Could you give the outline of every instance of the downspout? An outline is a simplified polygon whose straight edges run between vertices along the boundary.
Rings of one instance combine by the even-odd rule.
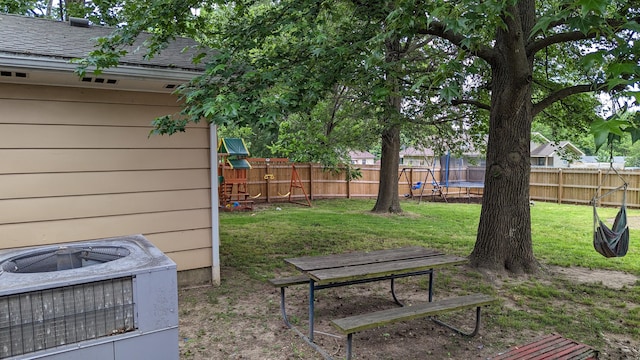
[[[219,247],[220,243],[219,232],[219,215],[218,180],[218,169],[217,146],[217,129],[215,124],[210,124],[210,164],[211,168],[210,172],[211,184],[211,227],[212,263],[212,283],[215,285],[220,285],[221,281],[220,270],[220,256]]]

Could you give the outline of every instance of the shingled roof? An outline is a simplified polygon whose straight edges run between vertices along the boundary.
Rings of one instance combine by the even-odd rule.
[[[37,59],[55,59],[68,61],[74,58],[82,58],[94,49],[96,38],[108,35],[114,30],[113,28],[93,25],[86,27],[70,26],[69,22],[64,22],[47,19],[4,14],[0,14],[0,55],[26,57]],[[196,65],[191,62],[192,55],[200,50],[195,48],[196,42],[186,38],[177,38],[173,41],[159,54],[148,60],[143,59],[144,49],[135,51],[138,46],[145,39],[141,38],[135,46],[128,49],[128,54],[120,59],[120,64],[124,65],[163,69],[172,69],[190,71],[198,71],[203,70],[203,65]],[[191,46],[188,51],[182,51]]]
[[[531,157],[548,157],[553,155],[557,151],[566,147],[571,148],[573,152],[581,156],[584,156],[584,153],[579,149],[568,141],[562,141],[557,144],[552,143],[538,144],[532,142],[530,146],[531,153]]]

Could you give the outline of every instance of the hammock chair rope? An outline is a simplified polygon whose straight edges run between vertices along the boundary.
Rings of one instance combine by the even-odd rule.
[[[607,258],[614,257],[621,257],[627,254],[629,243],[629,230],[627,221],[626,204],[626,197],[628,184],[625,180],[618,172],[613,165],[613,156],[611,156],[610,165],[609,169],[600,183],[592,200],[594,220],[594,235],[593,244],[596,251]],[[616,216],[611,229],[599,218],[597,211],[597,207],[599,200],[621,190],[623,191],[621,207]],[[623,184],[615,188],[608,191],[602,195],[598,195],[601,191],[603,185],[611,172],[612,170],[622,182]]]

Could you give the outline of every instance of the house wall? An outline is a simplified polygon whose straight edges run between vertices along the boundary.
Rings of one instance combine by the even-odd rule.
[[[431,165],[427,163],[427,161],[424,156],[416,157],[408,156],[406,155],[400,159],[400,165],[411,166],[426,166]]]
[[[351,159],[351,164],[362,165],[374,165],[375,163],[375,159],[369,158],[359,158],[355,159]]]
[[[400,166],[421,166],[434,167],[434,157],[418,156],[405,155],[400,158]],[[435,167],[439,167],[439,165],[436,161]]]
[[[151,120],[157,116],[174,113],[179,110],[176,98],[168,94],[160,94],[44,86],[0,84],[0,245],[0,249],[61,243],[141,233],[176,262],[179,271],[200,270],[201,275],[209,274],[212,263],[209,142],[209,131],[206,123],[172,136],[149,136]]]

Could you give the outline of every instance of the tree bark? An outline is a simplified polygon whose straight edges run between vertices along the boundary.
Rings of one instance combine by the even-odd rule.
[[[399,200],[398,181],[399,154],[400,148],[400,131],[399,126],[391,126],[383,131],[382,138],[382,151],[381,155],[380,176],[378,194],[376,203],[372,211],[380,213],[401,213],[401,209]]]
[[[382,120],[385,125],[381,138],[381,154],[380,177],[377,201],[372,211],[382,213],[398,213],[402,212],[399,199],[398,182],[398,175],[400,144],[400,122],[398,119],[400,115],[402,103],[402,98],[399,91],[400,87],[399,81],[393,71],[387,72],[386,81],[387,88],[391,91],[387,98],[387,106],[384,117]],[[390,39],[385,42],[385,49],[386,53],[385,60],[388,64],[397,64],[401,56],[401,48],[399,38]]]
[[[516,273],[533,273],[539,268],[533,254],[529,200],[530,158],[530,134],[533,115],[532,92],[533,57],[528,58],[525,49],[528,35],[535,19],[534,0],[524,0],[508,10],[513,17],[506,16],[507,29],[498,31],[495,47],[500,55],[492,65],[492,91],[489,135],[487,151],[487,166],[481,214],[475,246],[470,256],[470,261],[472,266]]]

